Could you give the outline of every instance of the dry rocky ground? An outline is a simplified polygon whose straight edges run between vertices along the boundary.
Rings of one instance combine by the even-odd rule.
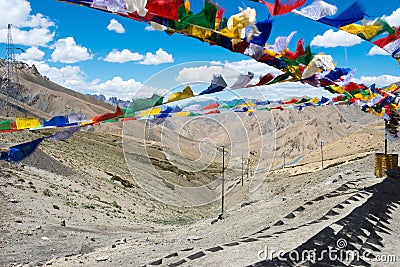
[[[286,263],[276,258],[259,258],[258,253],[267,247],[274,250],[301,251],[314,249],[321,251],[335,245],[340,238],[347,242],[347,249],[360,252],[366,251],[375,257],[383,255],[400,255],[397,240],[399,236],[399,178],[376,178],[374,174],[374,152],[382,150],[382,125],[365,127],[324,145],[325,157],[325,168],[321,170],[319,149],[309,151],[295,164],[274,170],[257,172],[258,166],[251,166],[256,176],[245,177],[243,188],[240,182],[241,174],[234,170],[227,174],[227,186],[230,190],[225,199],[225,212],[222,220],[216,220],[220,212],[220,201],[196,208],[182,208],[164,204],[147,195],[132,178],[149,168],[146,164],[138,162],[137,169],[127,166],[122,147],[128,144],[129,154],[139,153],[144,140],[128,139],[102,132],[81,132],[69,140],[62,142],[45,141],[31,157],[19,164],[1,163],[0,199],[1,215],[1,237],[0,262],[1,266],[26,265],[34,266],[44,264],[56,266],[159,266],[255,266],[308,265],[311,261],[303,260]],[[187,186],[197,186],[196,177],[184,176],[167,161],[164,151],[168,141],[162,143],[156,138],[145,147],[155,169],[176,174],[164,177],[174,177]],[[349,260],[335,260],[325,257],[318,263],[329,266],[354,265],[369,266],[383,266],[383,263]],[[24,140],[31,140],[48,133],[27,133],[7,134],[0,136],[4,142],[18,143]],[[214,163],[197,176],[203,183],[210,182],[221,167],[221,158],[216,158]],[[249,192],[252,179],[265,179],[257,190]],[[388,151],[395,153],[399,145],[391,143]],[[191,148],[182,154],[197,157]],[[180,197],[174,188],[170,188],[171,197]],[[281,165],[282,158],[275,158],[273,166]],[[192,143],[180,140],[182,147],[190,147]],[[218,183],[210,192],[218,193],[221,189]],[[386,261],[385,266],[398,266]],[[153,130],[157,137],[157,126]],[[169,180],[173,185],[177,181]],[[295,154],[288,157],[296,158]]]

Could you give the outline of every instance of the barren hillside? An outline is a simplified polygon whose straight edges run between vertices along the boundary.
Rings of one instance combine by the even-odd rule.
[[[42,118],[49,118],[56,115],[64,115],[75,112],[80,112],[89,116],[105,113],[116,110],[113,106],[89,96],[79,93],[56,84],[40,74],[37,70],[35,66],[28,66],[27,64],[20,62],[17,67],[19,80],[22,87],[16,101],[12,101],[13,104],[17,106],[17,115],[30,115]],[[0,73],[3,73],[4,61],[0,59]]]

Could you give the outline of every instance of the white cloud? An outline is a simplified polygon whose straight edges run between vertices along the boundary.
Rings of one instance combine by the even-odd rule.
[[[26,21],[24,26],[27,27],[41,27],[46,28],[53,27],[55,26],[54,22],[50,21],[51,20],[43,15],[43,14],[38,13],[34,15],[30,15]]]
[[[148,52],[144,55],[136,52],[133,52],[127,49],[123,49],[121,52],[115,49],[106,56],[103,60],[107,62],[120,63],[124,63],[132,61],[136,61],[140,64],[145,65],[157,65],[165,63],[169,63],[174,62],[173,56],[164,51],[162,48],[159,48],[155,54]]]
[[[0,17],[0,28],[7,28],[7,24],[12,24],[17,27],[21,27],[25,26],[30,16],[31,8],[29,1],[23,0],[4,0],[0,2],[0,10],[2,10],[2,13]]]
[[[311,46],[325,47],[325,48],[342,46],[343,47],[348,47],[353,46],[362,42],[362,39],[357,36],[348,33],[343,31],[336,31],[336,32],[331,29],[328,29],[323,35],[319,35],[315,36],[311,42]]]
[[[170,63],[174,62],[173,56],[170,54],[169,54],[161,48],[160,48],[155,52],[157,53],[153,54],[149,52],[147,52],[143,61],[139,62],[140,64],[145,65],[157,65],[165,63]]]
[[[210,82],[214,74],[222,74],[225,79],[225,75],[223,73],[224,69],[223,66],[201,66],[199,67],[195,67],[183,68],[183,69],[179,71],[178,76],[174,79],[178,82],[183,83]]]
[[[280,75],[282,72],[279,70],[267,65],[263,63],[258,62],[253,59],[243,60],[234,62],[230,62],[226,61],[224,63],[215,61],[216,62],[210,62],[210,65],[204,66],[192,67],[184,68],[180,71],[175,79],[178,82],[184,83],[201,82],[209,83],[211,80],[214,74],[221,74],[224,78],[228,85],[233,84],[237,79],[240,73],[247,74],[247,72],[254,72],[254,77],[252,81],[256,83],[260,77],[266,75],[267,73],[271,73],[275,75]]]
[[[151,97],[154,92],[160,95],[166,94],[167,90],[159,88],[151,87],[147,86],[136,80],[132,78],[127,80],[125,80],[118,76],[117,76],[112,79],[101,83],[97,80],[95,80],[87,87],[91,93],[100,93],[105,95],[106,97],[115,96],[122,99],[129,99],[136,98]]]
[[[233,62],[227,62],[227,61],[224,63],[225,67],[230,68],[238,72],[245,74],[249,71],[254,73],[254,75],[255,79],[268,73],[271,73],[275,75],[279,75],[283,72],[279,70],[264,63],[259,62],[253,59],[248,59],[250,60],[244,60]]]
[[[361,78],[359,79],[355,79],[355,82],[361,83],[367,85],[367,86],[371,85],[375,83],[377,86],[382,87],[387,86],[400,81],[400,76],[386,75],[381,75],[379,76],[361,76]]]
[[[114,50],[107,55],[105,59],[104,57],[104,61],[108,62],[119,63],[125,63],[131,61],[136,61],[143,60],[144,58],[144,56],[136,52],[131,52],[131,51],[127,49],[123,49],[122,51]]]
[[[383,55],[388,56],[391,54],[387,52],[381,48],[377,46],[373,46],[370,50],[367,55],[370,56],[379,55]]]
[[[396,9],[398,10],[393,11],[391,15],[387,16],[383,16],[382,18],[386,20],[391,26],[400,26],[400,8]]]
[[[109,25],[108,24],[107,29],[110,31],[114,31],[121,34],[126,32],[125,31],[124,27],[116,20],[114,19],[111,19]]]
[[[60,85],[68,88],[75,89],[74,85],[81,85],[85,84],[86,74],[81,70],[79,66],[74,66],[68,65],[64,67],[60,68],[52,67],[43,61],[36,61],[28,60],[27,62],[29,65],[34,64],[38,70],[41,74],[48,77],[52,81]]]
[[[47,46],[47,44],[53,40],[55,33],[46,28],[32,28],[28,30],[21,30],[16,28],[12,28],[11,30],[14,44],[18,44],[30,46]],[[0,29],[0,42],[5,43],[7,39],[7,29]]]
[[[47,46],[48,43],[52,41],[54,37],[54,32],[49,31],[49,27],[53,27],[56,25],[50,19],[39,13],[31,15],[32,10],[29,2],[25,0],[4,0],[0,2],[0,10],[4,10],[0,17],[0,42],[6,42],[7,30],[8,29],[7,25],[12,23],[12,30],[13,40],[15,44],[20,44],[30,46]],[[19,29],[23,27],[27,29]]]
[[[76,44],[74,38],[72,37],[68,37],[64,39],[59,39],[54,45],[54,50],[51,56],[52,60],[52,61],[56,62],[69,63],[74,63],[87,60],[93,58],[93,55],[91,55],[86,47],[80,46]]]
[[[138,81],[131,79],[125,80],[118,76],[103,82],[98,78],[91,81],[92,82],[87,81],[87,75],[83,72],[79,66],[68,65],[61,68],[52,67],[42,61],[28,60],[26,63],[30,65],[34,64],[42,75],[47,76],[52,81],[60,85],[82,93],[99,94],[103,94],[107,97],[117,97],[121,99],[127,99],[149,97],[154,93],[160,94],[164,94],[168,91],[165,89],[147,86]]]
[[[32,60],[42,60],[45,54],[46,53],[42,51],[36,47],[30,47],[24,52],[20,54],[16,54],[15,57],[16,59],[21,61]]]

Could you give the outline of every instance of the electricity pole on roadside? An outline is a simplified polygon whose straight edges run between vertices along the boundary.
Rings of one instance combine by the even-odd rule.
[[[388,145],[387,135],[385,131],[385,143],[384,151],[385,155],[387,155],[387,151]],[[389,122],[385,120],[385,130],[386,132],[388,127]]]
[[[283,165],[282,169],[286,168],[285,167],[286,162],[285,161],[285,152],[283,152]]]
[[[324,169],[324,163],[323,148],[323,143],[321,140],[320,144],[321,148],[321,159],[322,169]]]
[[[249,177],[249,172],[250,158],[248,158],[247,161],[247,167],[246,174],[248,180]]]
[[[241,185],[243,186],[244,171],[244,161],[243,154],[241,160],[242,165],[241,178]]]
[[[221,216],[224,212],[224,185],[225,181],[224,176],[224,171],[225,167],[224,164],[225,152],[225,148],[226,147],[222,146],[222,184],[221,189],[222,187],[221,191],[222,189],[221,195],[222,193],[221,198]]]

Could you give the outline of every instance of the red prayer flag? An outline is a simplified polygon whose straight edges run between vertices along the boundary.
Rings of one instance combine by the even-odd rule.
[[[274,110],[274,109],[283,111],[284,110],[282,106],[276,106],[278,107],[270,108],[270,110]]]
[[[246,49],[249,45],[249,42],[245,41],[242,41],[238,43],[234,45],[233,44],[233,48],[232,51],[238,53],[243,54]]]
[[[127,121],[129,121],[138,120],[134,117],[129,117],[125,118],[122,118],[121,120],[122,122]]]
[[[260,1],[267,6],[271,15],[273,16],[285,14],[290,12],[294,9],[300,7],[305,4],[306,0],[288,0],[286,4],[282,2],[284,1],[282,0],[275,0],[274,4],[269,3],[264,0]]]
[[[320,87],[325,87],[330,85],[334,85],[335,83],[331,81],[325,79],[321,79],[320,81],[319,79],[320,85]]]
[[[220,110],[216,109],[214,110],[212,110],[208,112],[205,113],[207,114],[219,114],[220,112]]]
[[[335,97],[333,100],[333,102],[338,102],[342,100],[343,96],[344,95],[342,95]]]
[[[217,102],[215,103],[211,103],[207,105],[207,106],[202,109],[204,110],[208,110],[217,109],[219,107],[219,103]]]
[[[350,103],[354,104],[354,103],[358,101],[359,99],[355,97],[354,97],[350,99]]]
[[[288,51],[284,54],[284,58],[285,57],[291,60],[295,60],[299,57],[305,54],[305,51],[303,46],[304,44],[304,40],[302,37],[298,42],[296,48],[296,52]]]
[[[351,82],[345,86],[345,90],[349,92],[354,91],[352,90],[362,89],[366,89],[367,87],[365,85],[357,84],[353,82]]]
[[[180,6],[184,4],[184,0],[149,0],[146,6],[146,9],[148,9],[148,13],[154,16],[158,16],[169,19],[174,20],[178,20],[178,10]]]
[[[269,73],[260,78],[259,82],[256,84],[250,84],[246,86],[247,88],[251,87],[260,86],[264,85],[268,83],[276,77],[271,73]]]
[[[391,34],[385,37],[379,39],[373,42],[373,44],[377,45],[377,46],[382,48],[386,46],[388,44],[394,41],[395,41],[400,38],[400,28],[397,28],[395,34]]]
[[[117,109],[115,113],[107,113],[102,115],[98,115],[92,118],[92,121],[96,123],[100,123],[99,122],[115,118],[123,115],[123,113],[120,107],[118,106],[117,105]]]
[[[178,19],[178,8],[185,2],[182,0],[148,0],[146,7],[148,11],[144,17],[139,16],[136,12],[132,12],[127,15],[121,14],[119,15],[125,16],[138,21],[152,21],[155,16],[156,16],[177,21]]]
[[[288,104],[292,104],[298,102],[298,100],[293,98],[294,99],[292,99],[289,101],[282,103],[286,105]]]

